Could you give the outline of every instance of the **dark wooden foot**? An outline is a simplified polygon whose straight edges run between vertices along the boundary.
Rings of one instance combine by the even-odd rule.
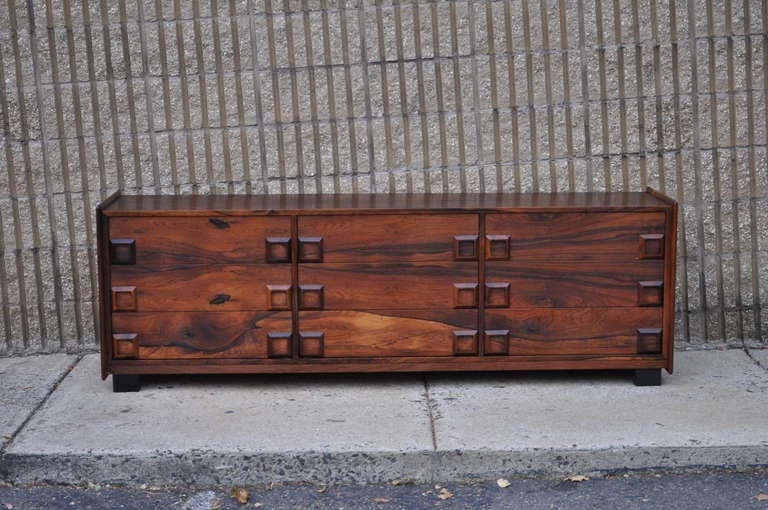
[[[113,374],[113,392],[136,392],[140,391],[141,383],[140,375]]]
[[[634,372],[634,384],[637,386],[661,386],[661,369],[636,369]]]

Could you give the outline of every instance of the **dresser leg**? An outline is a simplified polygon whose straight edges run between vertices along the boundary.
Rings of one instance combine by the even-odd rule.
[[[141,385],[141,376],[139,375],[113,374],[113,392],[136,392],[140,391]]]
[[[637,386],[661,386],[661,369],[636,369],[634,372],[634,384]]]

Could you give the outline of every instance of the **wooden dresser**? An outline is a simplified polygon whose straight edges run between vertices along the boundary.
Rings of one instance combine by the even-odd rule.
[[[301,195],[235,196],[112,196],[98,207],[102,376],[113,374],[115,391],[138,391],[141,374],[602,369],[633,370],[636,385],[660,385],[662,367],[672,372],[677,204],[651,189],[644,193]]]

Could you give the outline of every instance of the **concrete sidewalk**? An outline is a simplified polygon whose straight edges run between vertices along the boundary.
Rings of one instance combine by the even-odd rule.
[[[714,467],[739,468],[768,465],[768,351],[731,351],[677,352],[676,374],[664,376],[662,387],[634,387],[628,374],[582,372],[414,375],[410,374],[306,376],[174,376],[146,378],[139,393],[112,394],[110,380],[100,381],[98,355],[88,355],[78,360],[62,355],[0,360],[0,399],[3,403],[0,434],[5,437],[0,462],[0,479],[18,482],[192,484],[256,484],[285,481],[311,481],[325,483],[379,482],[406,478],[421,482],[538,474],[557,476],[607,470]],[[10,400],[11,418],[4,416]]]

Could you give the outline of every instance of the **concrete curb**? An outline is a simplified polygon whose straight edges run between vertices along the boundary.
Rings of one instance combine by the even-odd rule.
[[[226,453],[201,451],[184,454],[165,452],[144,456],[116,454],[46,455],[5,454],[0,461],[0,478],[14,483],[37,484],[79,484],[92,483],[211,486],[216,485],[262,485],[271,483],[308,482],[323,484],[349,484],[386,483],[396,480],[430,483],[518,476],[535,476],[558,477],[576,474],[635,471],[706,470],[748,470],[768,467],[768,446],[690,447],[629,448],[594,450],[479,451],[367,452]]]

